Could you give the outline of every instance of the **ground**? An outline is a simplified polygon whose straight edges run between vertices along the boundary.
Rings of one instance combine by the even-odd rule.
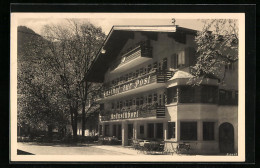
[[[19,142],[18,145],[18,149],[17,154],[20,155],[26,155],[30,154],[39,155],[138,155],[142,155],[142,153],[139,153],[135,150],[120,146],[120,145],[111,146],[105,145],[84,144],[70,145],[61,144],[41,143],[43,144],[35,143],[23,143]]]

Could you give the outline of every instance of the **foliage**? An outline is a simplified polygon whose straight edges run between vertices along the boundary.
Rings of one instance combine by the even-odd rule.
[[[101,85],[93,83],[87,83],[85,79],[85,75],[103,41],[105,36],[102,32],[101,28],[96,28],[93,24],[77,22],[74,20],[67,20],[66,25],[47,25],[43,28],[41,36],[31,31],[27,32],[25,38],[26,44],[21,47],[18,47],[22,56],[20,60],[24,60],[26,54],[29,61],[20,61],[19,72],[18,78],[20,82],[19,89],[21,93],[20,100],[21,109],[18,117],[20,121],[32,123],[40,123],[43,125],[50,123],[58,124],[62,123],[61,118],[65,120],[69,118],[72,126],[74,138],[77,138],[77,122],[79,115],[79,108],[85,115],[85,107],[87,103],[89,106],[86,111],[91,110],[91,106],[96,106],[94,99],[96,98],[97,92],[101,89]],[[23,27],[20,31],[24,35],[27,28]],[[32,39],[29,41],[27,36],[33,34]],[[22,44],[22,41],[17,40]],[[46,116],[48,116],[45,123]]]
[[[64,112],[64,109],[61,101],[58,97],[58,93],[55,89],[54,79],[53,74],[51,74],[45,66],[41,64],[41,60],[37,59],[37,52],[32,51],[32,44],[34,43],[41,44],[44,40],[38,35],[35,36],[33,31],[23,26],[18,28],[18,125],[23,126],[24,124],[28,125],[33,128],[44,129],[48,126],[56,127],[64,127],[67,123],[68,119]]]
[[[239,43],[238,34],[238,26],[237,20],[227,19],[213,19],[211,20],[202,20],[204,23],[204,27],[202,31],[198,32],[195,39],[197,46],[197,60],[196,64],[193,68],[192,74],[196,77],[216,77],[222,80],[225,78],[225,68],[222,68],[226,65],[228,65],[238,60],[238,41]]]

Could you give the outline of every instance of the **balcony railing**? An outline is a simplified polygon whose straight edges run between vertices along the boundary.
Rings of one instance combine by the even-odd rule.
[[[103,121],[116,120],[123,119],[140,118],[153,117],[160,118],[164,118],[165,116],[165,107],[164,105],[148,104],[144,105],[136,106],[124,107],[123,108],[109,111],[103,111],[103,113],[101,113],[100,120]]]
[[[111,65],[111,70],[113,70],[120,66],[129,62],[139,57],[143,57],[152,58],[152,47],[150,45],[149,41],[143,41],[141,42],[140,42],[131,48],[126,51],[128,52],[125,53]]]
[[[107,86],[104,92],[104,97],[112,96],[121,93],[138,88],[152,83],[164,83],[170,79],[173,75],[173,72],[171,71],[155,71],[155,70],[147,74],[141,75],[140,76],[129,80],[118,84],[113,86]]]

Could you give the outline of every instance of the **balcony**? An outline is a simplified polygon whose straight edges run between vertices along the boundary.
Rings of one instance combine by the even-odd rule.
[[[116,73],[124,71],[152,59],[152,48],[149,43],[149,41],[144,41],[146,42],[141,42],[139,43],[135,46],[131,48],[118,59],[111,65],[111,69],[110,73]]]
[[[103,111],[100,116],[100,121],[108,121],[125,119],[144,118],[154,117],[155,118],[164,118],[165,116],[165,107],[164,105],[150,104],[143,105],[137,106],[136,105],[128,107],[122,107],[124,108],[108,111]]]
[[[171,71],[157,71],[155,70],[151,72],[131,79],[117,84],[118,85],[110,86],[106,86],[104,93],[104,98],[114,97],[115,98],[117,97],[118,98],[122,93],[124,96],[129,95],[139,93],[143,91],[147,91],[153,89],[161,87],[164,87],[165,85],[164,83],[168,81],[173,75],[173,72]]]

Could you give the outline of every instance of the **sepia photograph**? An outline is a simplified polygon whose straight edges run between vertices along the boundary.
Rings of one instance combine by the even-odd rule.
[[[245,27],[245,17],[243,13],[11,13],[11,73],[10,138],[11,161],[66,161],[103,162],[107,161],[120,162],[237,162],[245,162]]]

